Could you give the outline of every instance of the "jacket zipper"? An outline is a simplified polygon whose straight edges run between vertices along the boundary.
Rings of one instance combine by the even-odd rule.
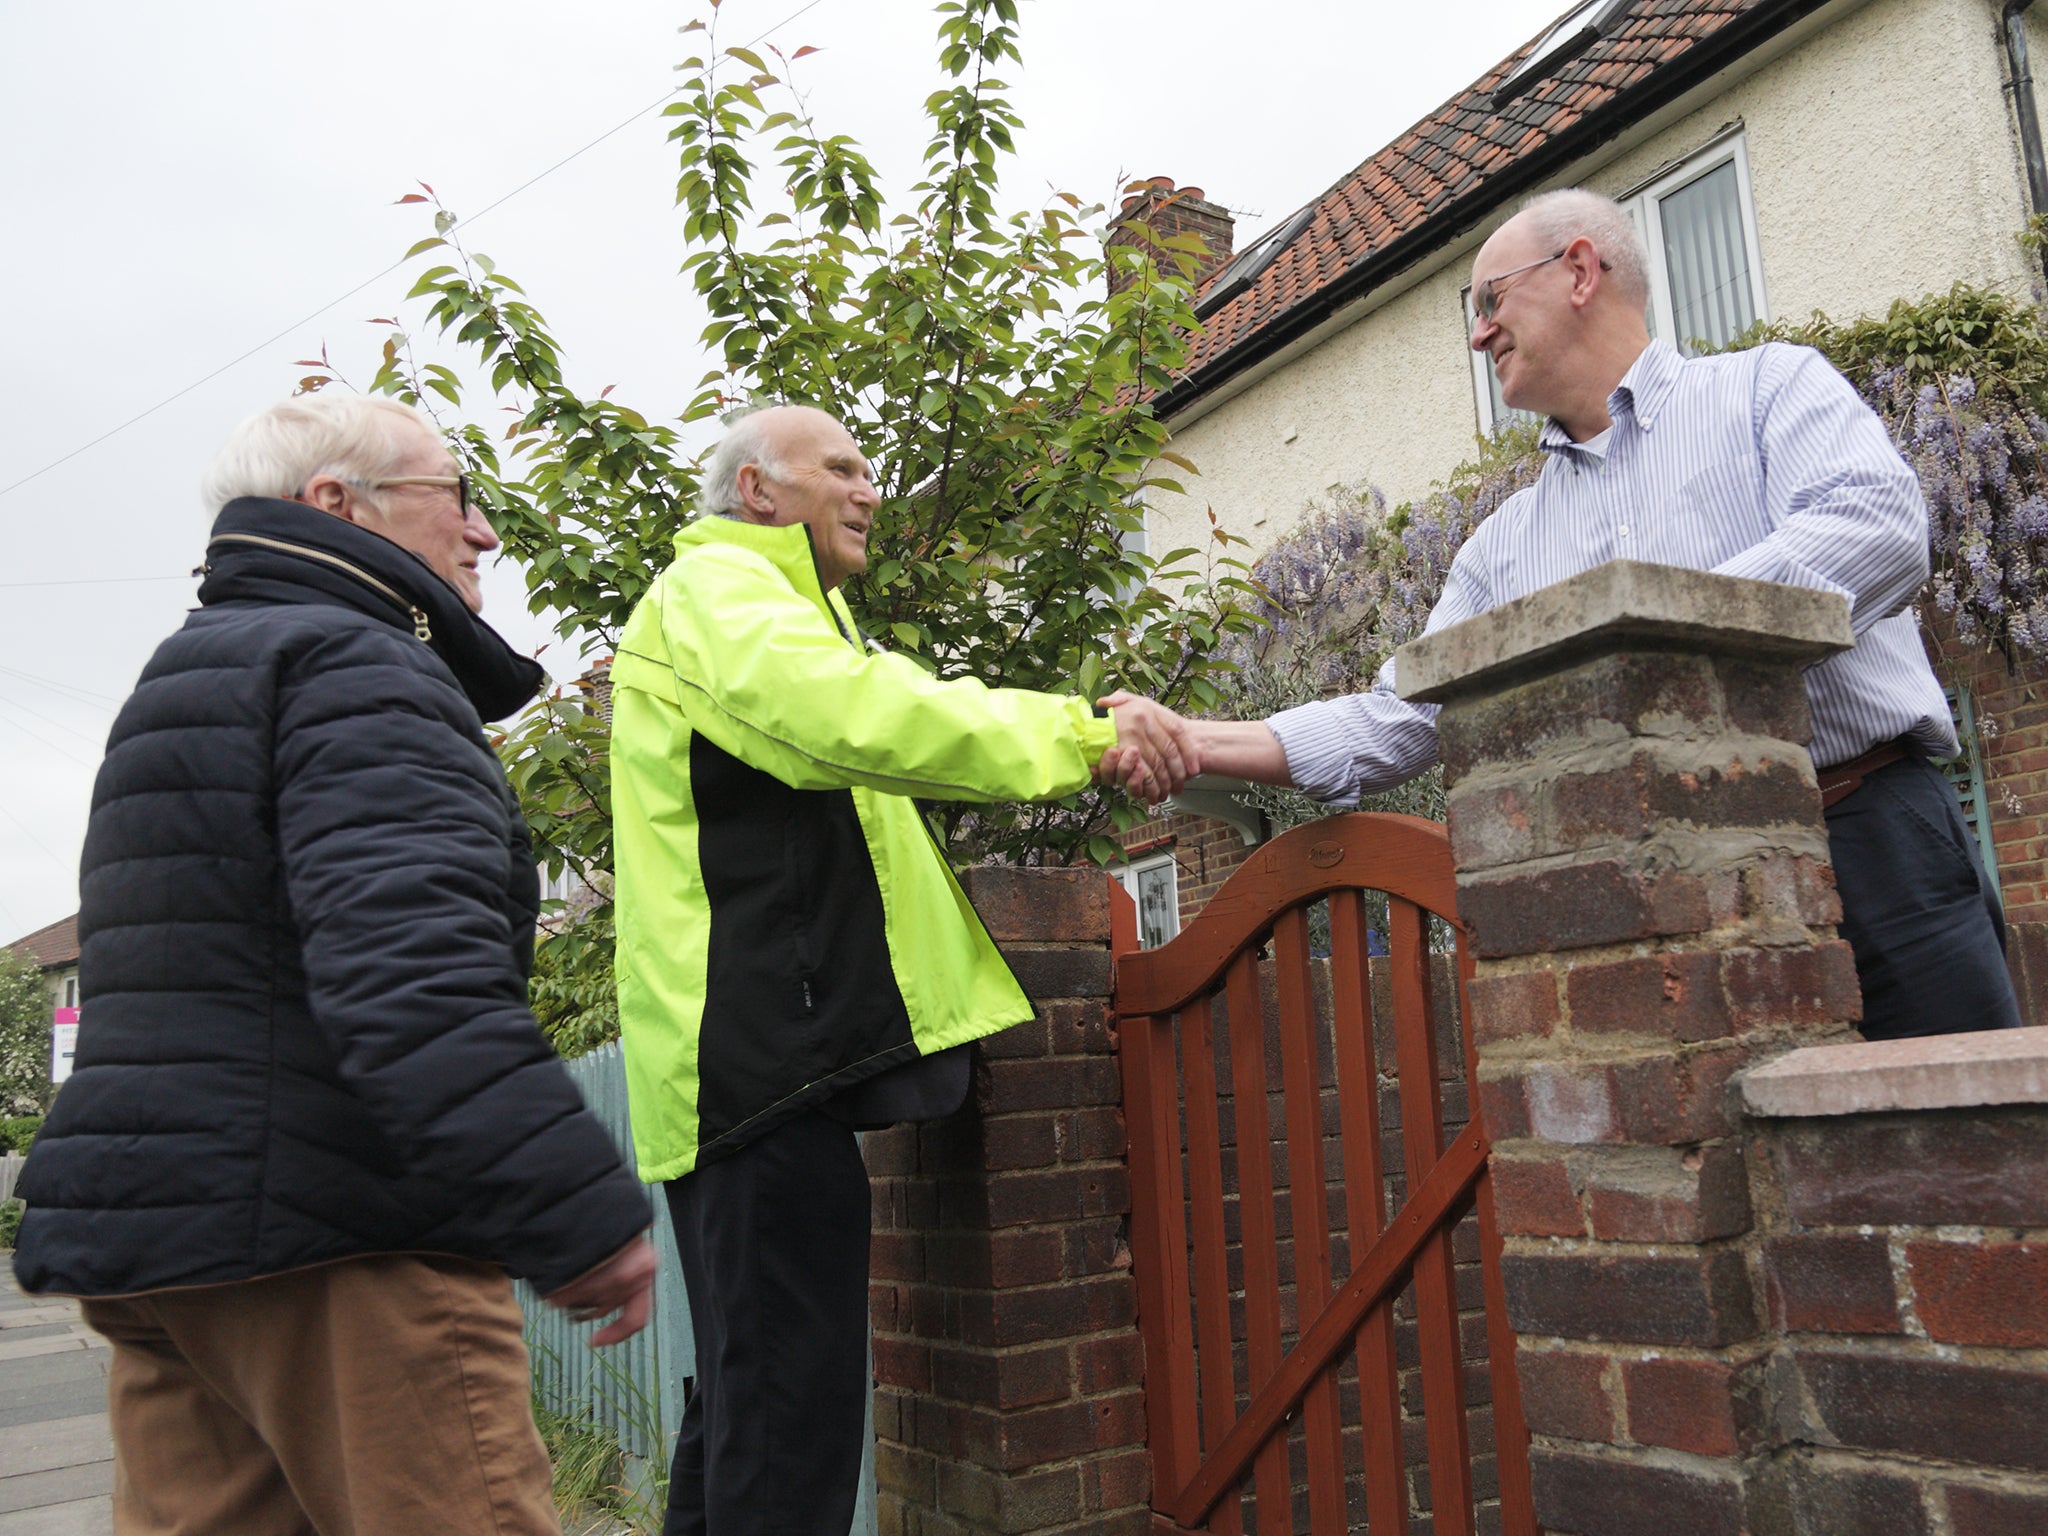
[[[352,563],[323,551],[251,534],[228,533],[214,536],[212,543],[229,542],[246,543],[289,553],[330,564],[368,585],[411,616],[415,638],[423,643],[431,642],[432,634],[428,614],[416,604],[410,602],[397,591]]]

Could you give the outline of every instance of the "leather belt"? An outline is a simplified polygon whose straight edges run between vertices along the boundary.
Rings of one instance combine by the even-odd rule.
[[[1875,747],[1861,756],[1820,771],[1817,776],[1824,809],[1835,805],[1858,789],[1867,776],[1878,769],[1913,755],[1914,745],[1911,736],[1903,735]]]

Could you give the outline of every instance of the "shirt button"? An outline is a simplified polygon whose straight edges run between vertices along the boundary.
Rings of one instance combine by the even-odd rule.
[[[1628,525],[1624,524],[1618,528],[1618,536],[1625,538],[1630,535],[1630,529]]]

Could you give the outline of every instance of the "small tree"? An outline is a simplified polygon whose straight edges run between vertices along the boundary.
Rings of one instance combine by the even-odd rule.
[[[51,1090],[49,1077],[52,1013],[50,993],[37,965],[14,950],[0,950],[0,1119],[41,1115]]]
[[[791,75],[808,48],[777,60],[715,44],[717,2],[687,28],[708,42],[670,116],[686,273],[712,313],[703,337],[718,359],[680,415],[683,424],[709,419],[739,400],[792,400],[819,405],[844,419],[882,470],[869,570],[845,589],[864,631],[943,677],[1092,696],[1120,685],[1184,708],[1214,707],[1239,584],[1220,529],[1207,548],[1140,553],[1138,500],[1166,464],[1186,472],[1150,402],[1184,362],[1199,238],[1106,240],[1095,208],[1068,194],[1020,213],[997,208],[998,173],[1021,125],[993,71],[1018,59],[1015,0],[951,0],[938,6],[941,87],[923,101],[931,132],[920,179],[894,204],[853,141],[820,128]],[[674,427],[568,383],[562,350],[520,286],[464,243],[430,188],[403,200],[434,206],[435,232],[412,248],[433,260],[413,286],[430,328],[455,341],[514,420],[502,443],[472,421],[454,430],[498,533],[525,568],[532,607],[562,612],[562,630],[611,645],[691,510],[698,477]],[[545,859],[608,891],[611,831],[602,711],[590,700],[559,696],[512,729],[500,744]],[[1136,811],[1112,791],[1092,790],[1051,806],[938,806],[940,831],[960,858],[1037,862],[1117,855],[1107,830]],[[578,1038],[605,1033],[610,992],[604,908],[541,945],[537,993]],[[419,363],[405,334],[395,330],[372,387],[436,408],[460,408],[470,385],[449,366]]]

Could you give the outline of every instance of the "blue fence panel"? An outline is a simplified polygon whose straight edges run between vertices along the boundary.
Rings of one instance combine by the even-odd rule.
[[[665,1203],[655,1190],[653,1239],[660,1262],[653,1313],[648,1326],[630,1341],[594,1352],[585,1343],[595,1325],[572,1323],[564,1313],[546,1306],[523,1284],[518,1287],[540,1401],[559,1412],[583,1415],[616,1433],[623,1449],[640,1458],[665,1461],[682,1413],[685,1380],[696,1374],[688,1302]],[[629,1167],[634,1167],[622,1054],[614,1041],[566,1064],[587,1105],[608,1130]]]
[[[667,1466],[685,1399],[684,1382],[694,1377],[694,1349],[688,1301],[665,1200],[653,1189],[655,1221],[652,1236],[660,1262],[653,1311],[648,1326],[632,1339],[599,1352],[585,1343],[595,1324],[575,1324],[563,1313],[544,1304],[523,1282],[518,1287],[539,1401],[558,1412],[582,1416],[613,1431],[628,1454]],[[565,1064],[589,1108],[608,1130],[629,1168],[635,1167],[621,1047],[615,1041]],[[874,1493],[872,1402],[870,1398],[859,1498],[849,1536],[877,1536]]]

